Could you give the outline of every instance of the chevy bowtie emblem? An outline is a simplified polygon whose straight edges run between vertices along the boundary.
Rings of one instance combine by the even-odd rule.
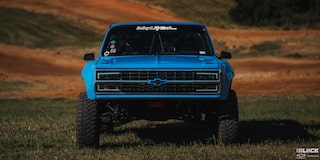
[[[161,87],[159,86],[163,85],[167,84],[167,80],[165,79],[157,78],[152,79],[154,80],[148,80],[147,84],[152,85],[155,87]]]

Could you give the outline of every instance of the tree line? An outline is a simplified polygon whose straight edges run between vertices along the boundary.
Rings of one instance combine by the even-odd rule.
[[[235,0],[236,4],[234,7],[229,10],[229,14],[232,20],[239,24],[243,25],[254,26],[276,26],[285,27],[304,26],[310,28],[320,28],[320,0]]]

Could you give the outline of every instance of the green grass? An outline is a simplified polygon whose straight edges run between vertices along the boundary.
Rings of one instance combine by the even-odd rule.
[[[51,89],[52,90],[58,88],[55,86],[50,86],[40,82],[35,84],[35,83],[20,81],[4,81],[0,80],[0,98],[3,97],[18,97],[29,92],[38,91],[42,91],[44,92]]]
[[[262,55],[268,53],[268,54],[273,53],[277,51],[281,48],[281,46],[280,42],[274,41],[264,41],[266,42],[262,42],[262,43],[251,46],[251,48],[250,48],[253,52],[253,54],[260,55]]]
[[[139,1],[148,4],[146,5],[160,6],[174,14],[175,16],[183,18],[188,20],[200,22],[205,24],[209,26],[212,26],[222,28],[230,28],[230,24],[229,9],[236,3],[232,0],[201,0],[203,1],[195,0],[178,1],[162,0],[137,0]]]
[[[298,147],[319,147],[320,141],[320,96],[291,95],[281,96],[264,95],[258,96],[250,95],[248,96],[239,96],[239,101],[241,138],[238,144],[227,146],[215,145],[212,136],[213,130],[203,125],[192,125],[181,121],[173,120],[162,122],[153,122],[142,120],[132,122],[116,128],[114,134],[101,134],[100,148],[90,149],[79,149],[75,147],[75,127],[76,101],[67,99],[47,99],[41,98],[19,99],[0,99],[0,159],[295,159],[295,149]]]
[[[70,46],[94,46],[100,43],[103,37],[103,35],[96,33],[94,28],[82,23],[77,22],[73,20],[63,18],[48,14],[34,13],[19,9],[0,7],[0,41],[9,44],[29,47],[32,48],[48,48]]]
[[[256,120],[265,119],[270,120],[274,119],[279,120],[295,120],[299,122],[309,122],[307,121],[312,120],[320,122],[320,96],[304,95],[297,96],[285,95],[280,95],[276,96],[266,95],[265,96],[261,95],[262,96],[243,96],[238,100],[241,106],[241,110],[240,114],[241,120],[251,120],[255,119]]]
[[[245,49],[243,46],[237,47],[230,49],[232,53],[236,53],[234,55],[235,58],[243,58],[252,57],[271,56],[286,56],[285,53],[288,52],[281,49],[283,42],[279,41],[263,41],[265,42],[260,42],[262,43],[252,45],[249,49],[249,53],[242,53],[242,50]]]
[[[258,44],[255,44],[246,50],[246,48],[242,46],[230,48],[226,47],[224,42],[222,41],[216,41],[216,43],[219,48],[223,48],[224,50],[228,50],[232,53],[234,58],[241,58],[256,57],[271,56],[280,57],[284,57],[300,59],[306,59],[319,60],[319,54],[316,50],[317,46],[313,45],[314,44],[310,45],[311,40],[307,40],[310,42],[304,41],[302,40],[305,38],[300,38],[300,40],[295,40],[301,43],[308,43],[310,48],[306,49],[300,47],[299,49],[291,48],[287,48],[287,49],[281,46],[285,46],[288,43],[294,43],[294,40],[291,39],[286,41],[286,42],[278,40],[274,41],[265,41]],[[244,50],[247,52],[243,52]]]
[[[19,81],[0,81],[0,93],[5,92],[12,91],[10,90],[17,91],[21,91],[27,87],[32,87],[33,85],[27,82]]]
[[[1,81],[0,79],[0,97],[9,97],[13,96],[18,95],[24,92],[32,89],[36,87],[32,84],[27,82],[19,81]]]
[[[288,56],[289,55],[285,54],[289,51],[285,51],[281,49],[283,42],[279,41],[265,41],[258,44],[255,44],[248,48],[241,46],[235,47],[237,46],[230,47],[226,46],[226,42],[217,40],[213,40],[214,46],[215,44],[216,51],[224,50],[225,51],[231,51],[229,52],[233,53],[233,58],[242,58],[253,57],[272,56]],[[306,53],[303,53],[303,57],[305,54]]]
[[[282,50],[282,48],[283,42],[279,41],[265,41],[258,44],[255,44],[250,47],[247,49],[246,47],[242,46],[236,46],[230,47],[226,46],[226,42],[217,40],[213,40],[214,46],[215,44],[216,51],[224,50],[225,51],[231,51],[229,52],[233,53],[233,58],[242,58],[253,57],[272,56],[284,56],[288,57],[289,56],[285,53],[289,52],[286,50]],[[301,56],[303,56],[307,53],[302,53],[303,55]]]

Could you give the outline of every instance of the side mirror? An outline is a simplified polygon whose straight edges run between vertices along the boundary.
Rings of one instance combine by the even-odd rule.
[[[94,60],[94,53],[86,53],[83,58],[83,60],[89,61]]]
[[[232,58],[232,54],[230,52],[222,51],[219,58],[224,59],[222,58],[227,59],[231,59]]]

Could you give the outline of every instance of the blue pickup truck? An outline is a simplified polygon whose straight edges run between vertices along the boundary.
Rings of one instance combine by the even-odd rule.
[[[79,101],[77,109],[76,128],[76,142],[78,147],[93,147],[99,145],[100,132],[107,131],[113,131],[113,128],[134,120],[143,119],[161,121],[172,119],[178,119],[188,122],[203,121],[215,127],[216,132],[214,135],[219,143],[226,144],[235,142],[238,134],[238,106],[236,93],[231,88],[234,72],[231,66],[225,59],[231,58],[231,53],[222,51],[219,57],[215,51],[214,46],[206,28],[203,24],[191,22],[130,22],[126,23],[119,23],[111,25],[107,31],[97,58],[91,53],[84,54],[84,60],[89,61],[84,67],[81,74],[86,87],[86,92],[80,93]]]

